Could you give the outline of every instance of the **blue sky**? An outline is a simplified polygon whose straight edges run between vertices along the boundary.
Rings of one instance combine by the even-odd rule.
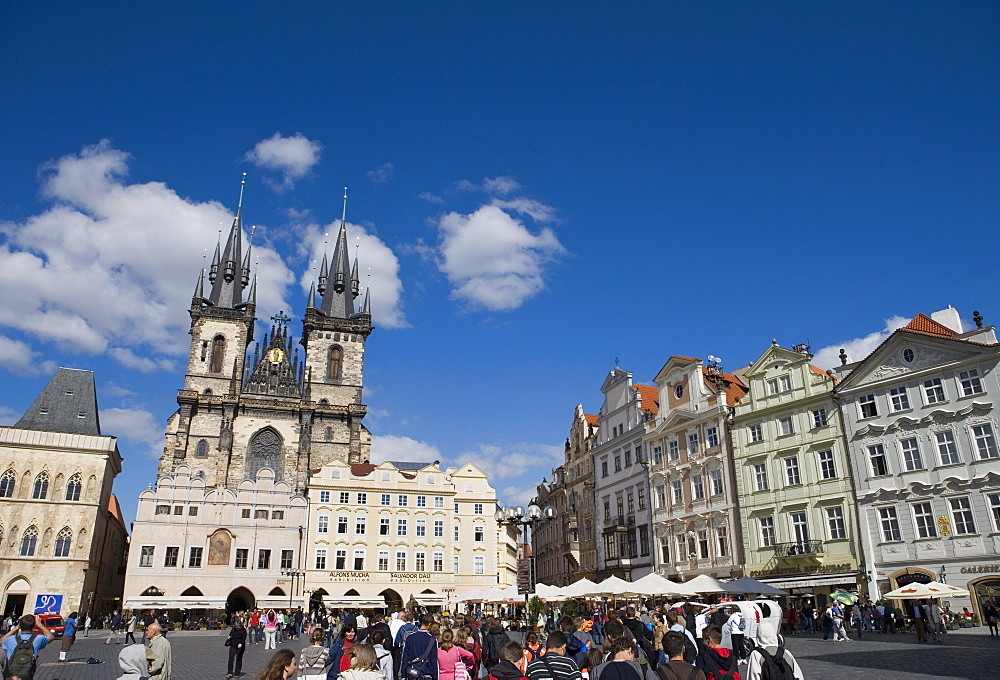
[[[245,224],[255,224],[261,318],[285,309],[297,334],[313,264],[342,211],[342,187],[349,186],[348,221],[373,298],[376,329],[367,345],[366,398],[378,458],[476,462],[491,472],[504,500],[519,502],[559,462],[575,404],[597,412],[601,382],[616,362],[647,384],[670,355],[720,356],[730,370],[753,361],[774,337],[786,346],[808,340],[826,363],[845,343],[858,356],[907,318],[953,304],[967,318],[980,308],[990,323],[1000,316],[994,263],[1000,185],[1000,4],[984,2],[438,3],[242,3],[4,3],[0,8],[0,347],[0,423],[16,421],[58,365],[96,370],[104,430],[119,437],[126,464],[115,488],[130,519],[138,492],[155,479],[155,457],[182,378],[190,296],[205,252],[233,217],[241,174],[246,171]]]

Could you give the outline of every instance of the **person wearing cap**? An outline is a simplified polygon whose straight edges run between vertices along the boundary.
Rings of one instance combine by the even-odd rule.
[[[804,680],[803,673],[792,653],[784,648],[784,640],[776,631],[771,621],[764,620],[758,625],[756,639],[757,645],[749,655],[747,668],[743,680],[761,680],[765,659],[762,649],[771,657],[780,658],[790,667],[796,680]]]

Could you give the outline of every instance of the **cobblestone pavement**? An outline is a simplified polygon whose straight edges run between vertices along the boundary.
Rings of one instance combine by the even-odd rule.
[[[918,643],[914,634],[866,634],[864,639],[838,643],[822,641],[821,635],[791,637],[786,646],[797,658],[808,680],[851,680],[856,678],[866,680],[968,680],[974,678],[1000,678],[1000,638],[991,638],[983,627],[952,632],[942,637],[942,643]],[[58,640],[42,651],[36,680],[115,680],[120,674],[117,659],[122,645],[104,645],[105,631],[93,631],[88,638],[79,637],[69,655],[70,663],[58,663]],[[167,638],[172,647],[173,680],[225,680],[228,649],[223,646],[227,631],[171,632]],[[249,646],[245,654],[243,672],[246,680],[252,680],[273,652],[259,644]],[[305,638],[278,644],[298,651],[308,644]],[[86,664],[87,657],[102,659],[103,664]]]

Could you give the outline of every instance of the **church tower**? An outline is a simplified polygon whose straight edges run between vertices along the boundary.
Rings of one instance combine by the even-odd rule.
[[[346,224],[343,217],[332,270],[324,263],[320,282],[321,306],[315,307],[315,283],[304,318],[304,360],[289,333],[289,318],[282,312],[272,317],[270,332],[248,353],[254,334],[257,280],[251,273],[250,247],[242,249],[242,208],[244,181],[241,186],[240,200],[225,247],[217,246],[207,277],[210,290],[206,296],[206,271],[200,273],[191,305],[191,345],[183,388],[178,391],[178,409],[169,420],[158,475],[170,475],[183,463],[209,487],[235,488],[265,468],[300,492],[308,485],[309,471],[335,460],[361,462],[368,459],[371,436],[361,422],[367,410],[361,403],[364,341],[372,329],[366,298],[363,312],[354,312],[354,301],[358,296],[357,260],[352,273],[347,259]]]

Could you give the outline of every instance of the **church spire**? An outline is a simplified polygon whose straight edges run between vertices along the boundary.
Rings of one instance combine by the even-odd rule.
[[[237,309],[243,302],[243,291],[249,280],[249,260],[244,267],[241,244],[242,224],[241,216],[243,193],[246,182],[244,173],[242,181],[238,208],[225,247],[220,258],[218,245],[210,274],[212,285],[209,301],[217,308]]]
[[[204,270],[200,270],[198,279],[193,297],[193,302],[200,303],[204,298],[204,284],[205,274]]]
[[[328,274],[333,280],[332,286],[327,285],[323,295],[320,311],[328,317],[349,318],[354,314],[353,296],[348,291],[348,286],[352,278],[350,261],[347,249],[346,214],[347,189],[345,186],[344,203],[341,225],[336,243],[332,266]]]

